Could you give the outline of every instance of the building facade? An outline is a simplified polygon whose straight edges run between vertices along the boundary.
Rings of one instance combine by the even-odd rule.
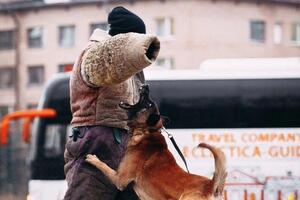
[[[93,29],[98,28],[107,29],[107,15],[110,9],[118,5],[124,6],[141,16],[145,22],[148,33],[158,35],[161,41],[161,51],[158,59],[152,69],[189,69],[198,68],[205,59],[222,58],[293,57],[300,57],[300,0],[263,1],[199,0],[149,0],[111,1],[107,0],[65,1],[59,3],[51,1],[22,1],[0,0],[0,115],[16,108],[32,108],[36,106],[46,82],[55,74],[71,67],[82,48],[84,48]]]

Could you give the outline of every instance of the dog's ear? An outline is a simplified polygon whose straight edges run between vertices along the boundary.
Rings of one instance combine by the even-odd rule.
[[[159,121],[160,119],[160,115],[158,114],[151,114],[148,118],[146,123],[147,123],[148,126],[152,127],[156,125]]]

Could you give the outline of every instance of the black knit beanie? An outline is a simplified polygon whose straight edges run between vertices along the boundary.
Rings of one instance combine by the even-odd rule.
[[[124,33],[133,32],[145,34],[146,30],[145,25],[142,19],[133,13],[123,7],[119,6],[120,7],[116,7],[109,13],[108,18],[108,24],[110,24],[110,28],[109,33],[112,36],[116,35],[120,33]]]

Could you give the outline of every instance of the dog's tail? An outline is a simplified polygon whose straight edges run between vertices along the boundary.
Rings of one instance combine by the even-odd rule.
[[[212,183],[212,191],[214,196],[218,196],[222,195],[223,190],[225,185],[226,175],[227,177],[226,164],[226,159],[225,155],[220,149],[205,143],[201,143],[197,146],[200,147],[201,147],[209,149],[212,153],[214,157],[215,165],[215,172],[213,176]]]

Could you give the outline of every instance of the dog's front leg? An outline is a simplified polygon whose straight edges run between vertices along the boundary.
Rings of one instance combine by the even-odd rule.
[[[98,159],[99,158],[95,155],[88,154],[86,157],[86,161],[93,165],[104,173],[110,180],[119,190],[122,190],[132,181],[128,179],[128,178],[121,175],[116,171],[111,168],[105,163]]]

